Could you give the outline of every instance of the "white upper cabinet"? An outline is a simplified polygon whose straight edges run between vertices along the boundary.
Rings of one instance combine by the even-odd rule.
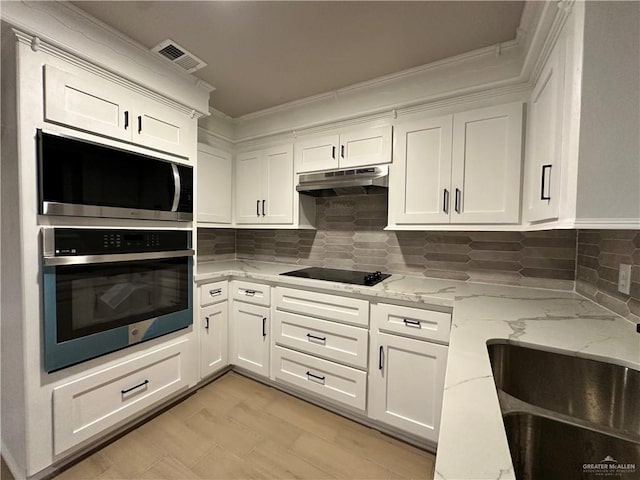
[[[230,153],[210,147],[203,144],[198,144],[197,173],[197,222],[204,223],[230,224],[232,220],[232,157]]]
[[[250,152],[238,154],[236,158],[236,224],[293,224],[293,203],[294,197],[292,145],[286,144],[281,146]]]
[[[408,122],[395,126],[395,153],[396,161],[392,166],[389,200],[389,220],[392,225],[415,224],[449,224],[449,201],[450,193],[452,128],[453,116],[440,117]]]
[[[562,146],[562,127],[564,75],[564,42],[560,40],[549,57],[533,90],[529,105],[528,131],[527,138],[524,205],[524,220],[533,222],[556,219],[558,217]]]
[[[510,103],[446,116],[408,121],[398,124],[395,129],[394,163],[391,168],[389,202],[389,223],[391,227],[404,227],[445,224],[514,224],[519,223],[522,150],[522,103]]]
[[[295,147],[296,173],[302,173],[335,169],[343,169],[363,167],[392,162],[391,152],[392,126],[380,126],[342,132],[338,135],[330,135],[318,137],[314,137],[296,142]]]
[[[523,105],[519,102],[466,112],[454,116],[452,160],[452,203],[451,223],[469,223],[496,224],[518,223],[520,215],[520,198],[522,151],[522,127]]]
[[[196,121],[187,115],[149,98],[89,73],[73,74],[45,64],[45,102],[44,120],[100,135],[138,144],[158,150],[186,157],[192,155],[196,137]]]

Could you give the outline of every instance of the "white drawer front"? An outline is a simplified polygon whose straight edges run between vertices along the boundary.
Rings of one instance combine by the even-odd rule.
[[[200,306],[202,307],[227,300],[228,296],[228,281],[220,281],[211,283],[204,284],[199,287],[200,295]]]
[[[280,347],[274,345],[272,364],[272,378],[283,381],[302,388],[316,394],[360,410],[366,410],[366,384],[367,376],[366,372],[358,370]]]
[[[278,287],[276,287],[275,304],[278,310],[286,311],[339,322],[368,327],[369,323],[369,302],[364,300],[321,293]]]
[[[232,295],[234,299],[239,300],[243,302],[266,306],[270,306],[270,286],[261,284],[239,281],[232,281]]]
[[[451,319],[451,314],[447,313],[402,306],[381,303],[372,306],[372,318],[374,328],[386,332],[396,333],[420,339],[431,340],[447,344],[449,343]]]
[[[368,330],[362,328],[330,322],[287,312],[276,311],[274,318],[273,332],[276,343],[358,368],[366,369],[367,365],[368,337]]]
[[[187,387],[184,356],[189,344],[186,339],[137,358],[114,366],[55,388],[53,392],[54,452],[58,454],[129,417],[160,400],[181,389]]]

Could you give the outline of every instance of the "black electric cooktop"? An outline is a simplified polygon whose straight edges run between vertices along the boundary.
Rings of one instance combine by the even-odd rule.
[[[283,273],[281,275],[305,278],[328,281],[351,284],[368,286],[372,286],[391,276],[390,274],[384,274],[380,272],[370,272],[314,267],[311,267]]]

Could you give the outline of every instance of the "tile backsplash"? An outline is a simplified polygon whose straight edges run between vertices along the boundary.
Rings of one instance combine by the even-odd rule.
[[[640,322],[640,230],[579,230],[578,238],[576,291],[601,304],[613,311],[637,323]],[[620,264],[631,264],[631,284],[630,295],[620,293],[617,287]]]
[[[453,279],[572,289],[575,275],[576,235],[575,230],[563,230],[532,232],[457,232],[385,231],[387,215],[387,195],[381,195],[336,197],[317,199],[317,230],[279,230],[239,229],[235,231],[235,258],[250,259],[301,265],[366,270],[379,270],[390,273],[417,275]],[[232,258],[232,230],[198,230],[199,261],[219,260]]]

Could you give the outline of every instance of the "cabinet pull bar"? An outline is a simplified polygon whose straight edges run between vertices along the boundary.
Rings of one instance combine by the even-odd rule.
[[[404,319],[403,318],[403,322],[404,322],[406,326],[421,328],[421,322],[416,320]]]
[[[260,215],[259,206],[260,208],[260,200],[257,200],[256,205],[256,212],[258,218]]]
[[[209,316],[206,316],[205,319],[205,328],[208,332],[209,326]]]
[[[449,193],[448,189],[445,188],[444,190],[443,199],[443,209],[444,213],[448,214],[449,212]]]
[[[265,317],[263,317],[262,322],[262,336],[265,337],[267,336],[266,329],[266,324],[267,318]]]
[[[546,200],[550,201],[551,199],[550,192],[550,176],[552,165],[553,164],[542,165],[541,189],[541,195],[540,199],[542,200]],[[546,180],[547,176],[545,174],[548,169],[549,173],[549,191],[548,195],[545,195],[545,188]]]
[[[265,206],[266,200],[263,199],[262,202],[262,215],[263,217],[266,216],[266,211]]]
[[[148,384],[149,384],[149,380],[145,380],[139,384],[136,385],[126,389],[121,390],[121,394],[123,395],[132,391],[136,389],[144,386]]]
[[[138,116],[138,133],[139,135],[142,131],[142,116]]]
[[[126,111],[124,113],[124,128],[125,130],[128,129],[129,123],[129,113],[130,112]]]
[[[256,292],[255,290],[245,290],[245,296],[251,296],[251,297],[255,296]]]
[[[459,214],[461,213],[461,190],[457,188],[455,190],[455,198],[454,207],[455,211]]]
[[[345,159],[343,158],[345,158],[344,152],[345,154],[345,149],[344,145],[341,145],[341,158]]]
[[[335,159],[336,147],[334,146],[332,146],[332,159]]]
[[[307,339],[314,339],[319,341],[326,342],[326,337],[321,337],[313,335],[309,333],[308,333],[305,335],[309,338]]]
[[[306,374],[307,376],[318,380],[323,382],[324,385],[325,377],[326,376],[322,376],[316,375],[314,374],[309,371],[307,371]]]
[[[380,346],[379,349],[379,370],[382,370],[384,365],[384,350],[383,346]]]
[[[210,290],[209,293],[211,297],[221,295],[221,290],[220,288],[218,289]]]

